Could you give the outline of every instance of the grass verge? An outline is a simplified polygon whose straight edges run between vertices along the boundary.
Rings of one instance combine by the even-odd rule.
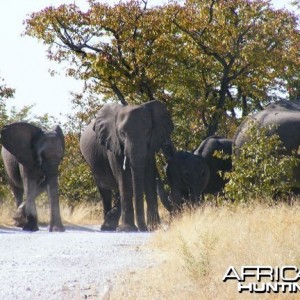
[[[222,279],[229,266],[235,266],[239,272],[241,266],[251,265],[256,266],[283,266],[290,265],[300,267],[300,252],[299,248],[300,240],[300,204],[289,206],[284,204],[269,206],[259,204],[249,206],[239,205],[235,207],[206,207],[192,212],[187,212],[181,217],[174,220],[169,229],[156,232],[150,246],[155,250],[156,255],[164,255],[164,262],[154,267],[123,275],[118,278],[110,295],[110,299],[300,299],[300,293],[296,294],[262,294],[238,293],[236,281],[228,281],[224,283]]]

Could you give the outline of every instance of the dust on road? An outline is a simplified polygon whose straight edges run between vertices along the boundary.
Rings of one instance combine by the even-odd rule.
[[[0,299],[13,300],[23,300],[28,299],[35,300],[44,299],[49,300],[56,299],[104,299],[113,287],[116,276],[121,272],[129,272],[141,268],[145,268],[157,263],[151,250],[143,246],[151,239],[152,233],[109,233],[99,231],[99,226],[95,227],[90,226],[74,227],[68,226],[65,233],[49,233],[46,228],[40,228],[40,231],[33,233],[24,232],[20,229],[14,228],[0,228]]]

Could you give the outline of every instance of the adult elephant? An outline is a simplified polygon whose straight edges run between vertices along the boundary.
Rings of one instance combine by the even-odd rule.
[[[15,198],[17,207],[19,208],[19,215],[15,217],[17,224],[27,231],[35,231],[39,230],[38,225],[37,213],[35,199],[39,194],[46,190],[49,198],[51,211],[49,231],[64,231],[65,229],[62,223],[60,214],[58,188],[58,168],[64,154],[64,136],[60,126],[54,126],[51,131],[45,131],[34,125],[24,122],[17,122],[4,126],[1,130],[2,156],[9,183]],[[22,213],[24,213],[25,220],[23,221]],[[25,201],[23,206],[23,196],[25,196]]]
[[[147,223],[150,229],[155,229],[159,222],[156,186],[156,169],[155,154],[164,144],[169,142],[171,133],[173,129],[173,124],[169,113],[162,102],[154,100],[141,105],[106,104],[99,111],[95,119],[82,134],[80,142],[81,152],[92,169],[96,183],[102,197],[105,214],[109,213],[114,216],[105,218],[102,229],[114,230],[117,224],[118,213],[111,213],[111,194],[114,190],[120,192],[121,216],[117,231],[147,231],[144,212],[144,193],[147,201]]]
[[[167,195],[158,179],[158,186],[159,194],[163,204],[170,213],[176,212],[182,208],[184,204],[200,204],[202,199],[202,194],[206,187],[210,177],[210,173],[208,165],[205,159],[201,157],[185,151],[175,151],[171,157],[167,160],[166,172],[167,182],[170,188],[170,194]]]
[[[210,171],[210,178],[206,188],[205,187],[204,193],[216,194],[222,192],[227,181],[223,177],[223,173],[231,171],[232,167],[232,160],[231,160],[233,140],[220,136],[214,135],[208,137],[202,141],[198,148],[194,152],[194,154],[205,158],[208,164]],[[221,152],[226,156],[223,158],[215,155],[216,151]]]
[[[268,105],[265,109],[247,117],[240,125],[234,137],[234,145],[237,150],[247,141],[247,131],[253,123],[253,120],[257,121],[258,125],[268,128],[268,134],[277,134],[282,142],[288,154],[290,154],[294,151],[298,151],[300,144],[300,101],[293,101],[281,100]],[[300,186],[300,164],[295,168],[294,173],[296,180],[296,184],[295,188],[299,190]]]

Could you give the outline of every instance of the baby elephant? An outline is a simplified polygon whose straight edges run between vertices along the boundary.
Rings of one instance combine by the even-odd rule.
[[[2,156],[9,183],[15,198],[18,211],[14,218],[17,226],[23,227],[23,230],[30,231],[38,231],[37,213],[35,199],[39,194],[46,190],[49,198],[51,211],[49,231],[64,231],[65,229],[62,223],[60,214],[58,188],[58,168],[64,154],[65,145],[63,132],[59,126],[54,126],[51,131],[45,131],[34,125],[23,122],[18,122],[4,126],[1,131]],[[23,202],[23,193],[25,196],[25,202]]]
[[[194,152],[194,154],[199,156],[205,158],[209,167],[210,171],[210,178],[204,193],[214,194],[218,194],[223,192],[225,185],[228,181],[222,176],[226,172],[230,172],[232,169],[232,147],[233,141],[224,137],[214,135],[208,137],[202,141],[198,148]],[[223,157],[216,156],[216,151],[222,153]]]
[[[181,209],[184,203],[191,204],[199,204],[202,200],[202,194],[207,185],[210,177],[210,173],[208,165],[205,159],[189,152],[181,151],[175,151],[172,157],[168,160],[166,170],[167,179],[171,192],[167,202],[165,196],[162,195],[161,190],[159,193],[162,201],[164,205],[171,213],[179,209]]]

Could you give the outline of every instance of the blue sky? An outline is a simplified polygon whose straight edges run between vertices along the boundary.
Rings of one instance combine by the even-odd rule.
[[[47,6],[52,5],[56,6],[65,3],[74,3],[83,8],[88,6],[86,0],[11,0],[0,2],[0,37],[1,41],[0,56],[0,77],[4,78],[5,82],[8,86],[16,89],[15,99],[9,100],[9,106],[15,106],[18,108],[28,105],[34,104],[33,113],[39,115],[47,113],[63,120],[63,115],[71,112],[71,98],[70,91],[77,92],[81,91],[82,83],[73,79],[64,76],[64,70],[54,62],[50,62],[46,57],[46,47],[35,39],[28,37],[21,37],[21,34],[24,30],[23,20],[27,18],[30,13],[40,10]],[[290,1],[275,0],[271,1],[278,7],[287,6]],[[51,77],[48,71],[50,68],[60,72],[60,75]],[[161,3],[167,1],[149,0],[149,4]],[[109,3],[116,2],[110,0]]]

